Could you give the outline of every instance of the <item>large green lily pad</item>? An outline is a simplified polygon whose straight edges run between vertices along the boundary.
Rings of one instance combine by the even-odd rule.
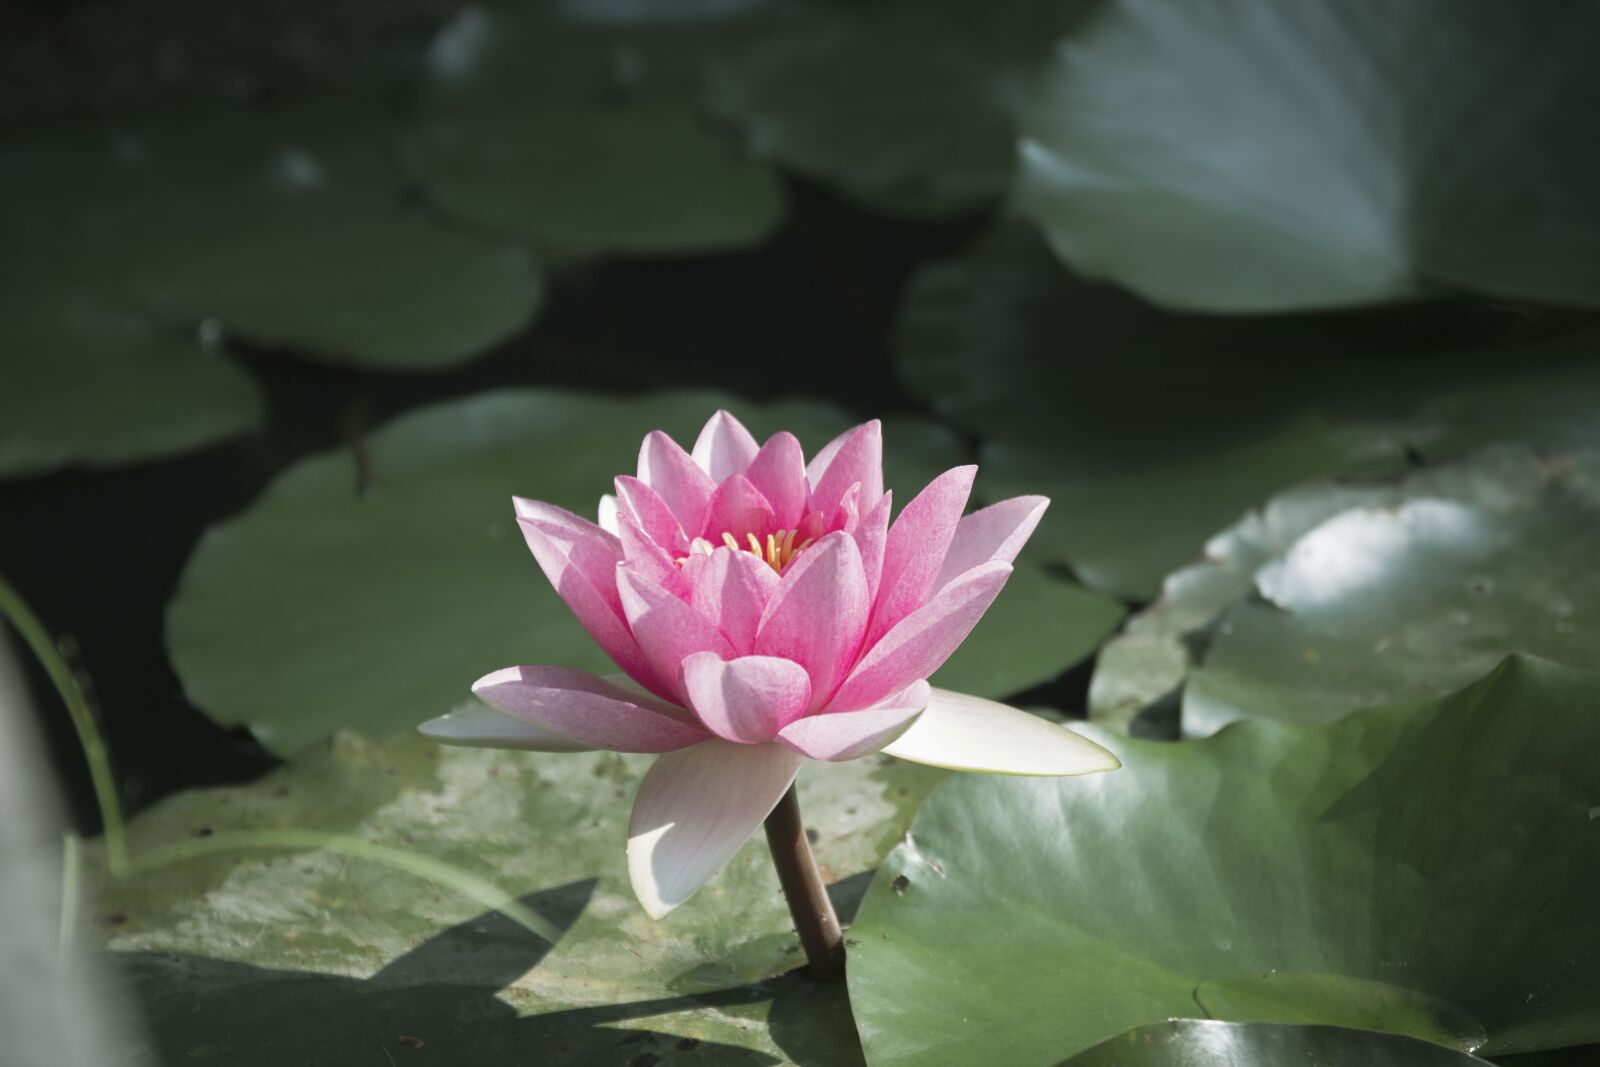
[[[407,139],[408,165],[429,197],[448,213],[486,230],[527,240],[560,255],[688,253],[756,244],[775,228],[784,210],[782,186],[771,170],[740,155],[737,144],[703,120],[689,93],[688,59],[720,44],[746,20],[710,15],[653,22],[644,7],[613,21],[597,17],[597,5],[577,5],[574,18],[536,9],[466,9],[441,31],[431,50],[422,114]]]
[[[331,362],[401,370],[431,369],[460,362],[524,325],[539,303],[540,278],[524,252],[443,227],[403,197],[401,177],[393,162],[395,127],[375,99],[316,98],[270,107],[191,106],[136,118],[62,126],[10,145],[0,161],[1,220],[23,284],[41,295],[105,292],[163,319],[192,323],[212,318],[221,334]]]
[[[817,4],[797,11],[713,65],[708,76],[709,105],[741,130],[753,153],[824,182],[869,207],[912,217],[945,216],[973,210],[999,198],[1009,187],[1014,158],[1014,105],[1027,78],[1043,63],[1053,40],[1082,17],[1090,4],[1012,0],[978,9],[966,3],[892,1],[887,3],[848,5]]]
[[[630,801],[649,758],[602,753],[552,755],[444,748],[413,736],[382,745],[343,734],[251,786],[186,792],[157,804],[129,827],[136,874],[122,883],[99,879],[92,910],[107,947],[144,1007],[163,1062],[236,1065],[314,1063],[383,1067],[412,1059],[441,1065],[691,1063],[847,1065],[861,1061],[843,987],[784,974],[803,962],[764,842],[752,842],[693,899],[661,923],[649,920],[631,896],[623,852]],[[830,890],[848,915],[871,869],[904,830],[913,808],[945,773],[877,756],[853,763],[807,767],[800,777],[801,801]],[[557,929],[554,945],[428,878],[333,847],[241,849],[248,836],[320,831],[448,865],[519,898]]]
[[[1180,1019],[1138,1027],[1061,1063],[1058,1067],[1222,1067],[1283,1067],[1290,1064],[1305,1064],[1309,1067],[1472,1067],[1485,1062],[1468,1054],[1412,1038],[1334,1027],[1255,1023],[1229,1023],[1207,1020]]]
[[[660,427],[687,443],[714,409],[728,406],[760,436],[788,428],[812,451],[857,420],[839,409],[805,401],[756,406],[721,394],[681,392],[619,400],[557,391],[505,391],[444,404],[401,417],[362,443],[360,456],[342,451],[305,459],[279,477],[248,512],[209,531],[195,552],[168,613],[167,638],[175,665],[192,701],[221,723],[248,725],[270,750],[287,755],[343,726],[378,734],[412,725],[452,707],[476,677],[506,664],[535,662],[614,670],[566,609],[528,554],[511,513],[509,497],[522,494],[591,515],[616,473],[632,472],[642,436]],[[1060,673],[1083,657],[1116,621],[1116,608],[1044,573],[1026,573],[974,633],[975,647],[938,679],[999,698]],[[928,421],[892,418],[886,422],[886,482],[906,500],[937,473],[967,458],[952,433]]]
[[[1250,716],[1324,722],[1358,706],[1438,695],[1464,683],[1510,652],[1526,652],[1574,666],[1600,667],[1600,580],[1592,563],[1600,552],[1600,455],[1592,452],[1541,458],[1517,449],[1453,468],[1443,488],[1437,474],[1403,486],[1388,503],[1347,508],[1315,526],[1254,573],[1255,596],[1223,611],[1197,669],[1191,671],[1183,693],[1184,731],[1208,734],[1234,718]]]
[[[965,775],[944,784],[925,801],[906,841],[880,866],[854,929],[849,972],[852,1003],[869,1062],[876,1067],[1004,1062],[1022,1067],[1055,1063],[1130,1028],[1181,1018],[1330,1025],[1398,1034],[1493,1055],[1590,1043],[1600,1034],[1600,957],[1592,951],[1600,926],[1591,886],[1600,875],[1600,765],[1574,756],[1600,745],[1600,675],[1515,656],[1466,689],[1437,700],[1365,710],[1326,727],[1250,721],[1186,745],[1106,737],[1124,764],[1115,774],[1076,779],[1004,779]]]
[[[1591,251],[1600,240],[1600,217],[1591,192],[1600,180],[1600,148],[1589,132],[1600,80],[1592,55],[1600,43],[1600,19],[1588,4],[1552,4],[1522,11],[1491,0],[1432,0],[1400,6],[1375,0],[1287,6],[1268,0],[1217,0],[1203,5],[1121,0],[1058,52],[1022,119],[1020,202],[1062,257],[1087,273],[1108,276],[1165,305],[1211,310],[1268,311],[1386,301],[1432,286],[1461,287],[1505,297],[1593,306],[1600,304],[1600,270]]]

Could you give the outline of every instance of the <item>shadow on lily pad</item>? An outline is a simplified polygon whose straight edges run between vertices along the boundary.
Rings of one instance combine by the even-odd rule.
[[[487,912],[443,931],[365,978],[276,969],[194,955],[134,952],[110,954],[145,1015],[158,1062],[243,1067],[402,1067],[406,1064],[485,1067],[503,1064],[574,1065],[764,1067],[781,1061],[766,1053],[695,1035],[697,1030],[730,1030],[726,1025],[706,1027],[706,1010],[735,1024],[759,1025],[763,1013],[773,1041],[794,1063],[820,1066],[862,1062],[844,986],[817,983],[796,972],[717,991],[523,1016],[499,994],[537,967],[553,947],[496,912]],[[565,932],[589,904],[596,881],[585,879],[523,897]],[[627,1027],[628,1021],[655,1019],[662,1029]]]

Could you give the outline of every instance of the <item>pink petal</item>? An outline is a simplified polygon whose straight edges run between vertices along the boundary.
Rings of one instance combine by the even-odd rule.
[[[653,490],[665,503],[685,531],[700,530],[705,507],[715,487],[711,479],[678,444],[661,431],[653,431],[644,438],[639,456],[638,479]],[[645,524],[647,532],[655,533]]]
[[[863,517],[854,534],[862,555],[864,571],[868,585],[869,600],[876,602],[881,582],[889,525],[893,504],[893,493],[887,490],[878,503]]]
[[[857,483],[851,485],[841,498],[827,526],[828,530],[842,530],[853,534],[858,525],[861,508],[862,486]]]
[[[870,604],[859,549],[850,535],[836,531],[800,553],[786,571],[761,620],[755,647],[757,654],[791,659],[806,669],[812,685],[812,710],[823,705],[853,660],[865,629]]]
[[[909,729],[884,749],[885,754],[929,765],[959,770],[1018,775],[1063,776],[1114,770],[1120,765],[1115,755],[1079,734],[1008,706],[960,693],[934,689],[928,707]]]
[[[831,516],[850,486],[858,483],[862,486],[859,506],[863,511],[870,510],[877,502],[883,491],[882,468],[882,441],[881,422],[872,420],[844,433],[824,447],[814,458],[806,470],[811,489],[811,507]]]
[[[738,419],[725,410],[718,410],[707,422],[698,436],[692,456],[696,464],[707,473],[713,482],[720,482],[733,475],[745,473],[758,451],[756,440]]]
[[[882,573],[867,641],[873,643],[904,617],[927,601],[968,499],[977,469],[976,465],[953,468],[936,478],[903,509],[889,532]]]
[[[792,784],[802,757],[779,744],[741,745],[716,739],[660,757],[642,781],[631,816],[627,853],[630,881],[646,913],[657,920],[672,911],[722,868],[758,828]]]
[[[750,553],[722,547],[716,549],[708,556],[702,553],[692,553],[684,567],[684,577],[689,586],[689,603],[722,632],[738,656],[753,652],[760,620],[768,604],[780,586],[780,577],[767,563]]]
[[[574,531],[546,521],[524,518],[519,520],[526,542],[552,585],[585,630],[621,669],[653,689],[659,687],[624,617],[614,578],[616,563],[610,563],[610,572],[601,580],[597,558],[586,558],[589,552],[576,550],[580,539]]]
[[[666,752],[696,744],[706,739],[705,731],[676,708],[652,699],[636,696],[585,671],[557,667],[519,666],[498,670],[476,681],[472,691],[490,705],[531,725],[548,729],[592,747],[627,752]]]
[[[703,651],[715,652],[724,658],[732,658],[734,650],[717,627],[692,607],[655,583],[651,582],[630,565],[624,564],[617,569],[617,583],[626,617],[645,660],[676,703],[686,703],[681,681],[681,663],[691,654]]]
[[[922,607],[905,617],[864,655],[827,706],[831,708],[848,709],[872,707],[891,694],[933,674],[966,637],[996,597],[1012,570],[1011,564],[996,561],[973,569],[954,581]]]
[[[746,476],[772,506],[779,529],[795,529],[809,509],[810,488],[807,482],[803,450],[797,438],[786,432],[779,432],[770,437],[749,466]]]
[[[676,562],[673,556],[643,531],[630,515],[619,511],[617,519],[624,559],[648,580],[662,586],[681,598],[688,593],[688,584],[682,568]]]
[[[615,478],[614,483],[620,514],[629,516],[644,533],[668,552],[683,553],[689,549],[689,536],[672,511],[657,493],[638,479],[626,475]]]
[[[1041,496],[1021,496],[996,503],[964,517],[960,521],[934,583],[936,592],[970,569],[992,561],[1013,562],[1037,526],[1049,504],[1049,499]]]
[[[811,715],[788,724],[778,735],[778,742],[812,759],[831,762],[854,759],[881,750],[906,732],[931,698],[927,682],[918,681],[877,708]]]
[[[690,706],[707,730],[727,740],[748,744],[768,742],[803,713],[810,699],[810,682],[803,668],[792,661],[762,656],[750,656],[724,661],[711,653],[697,653],[683,662],[683,679]]]
[[[773,509],[761,492],[744,475],[733,475],[718,485],[710,498],[705,511],[702,528],[696,533],[714,544],[721,543],[723,533],[729,533],[742,544],[747,534],[755,534],[758,540],[775,528]]]

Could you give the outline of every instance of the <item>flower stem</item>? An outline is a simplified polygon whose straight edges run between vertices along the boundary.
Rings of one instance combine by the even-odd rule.
[[[814,859],[801,817],[796,790],[792,784],[765,821],[766,834],[776,870],[796,928],[808,960],[808,973],[818,980],[841,981],[845,974],[845,953],[841,929]]]

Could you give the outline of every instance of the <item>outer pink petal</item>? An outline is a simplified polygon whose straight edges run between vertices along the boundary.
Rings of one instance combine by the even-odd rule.
[[[755,533],[759,539],[776,527],[773,509],[763,494],[744,475],[732,475],[717,486],[707,504],[701,529],[693,532],[715,544],[720,542],[725,531],[742,543],[747,533]]]
[[[871,644],[912,611],[927,601],[968,500],[977,468],[969,465],[950,469],[930,483],[903,509],[889,532],[883,570],[867,640]]]
[[[861,520],[854,533],[862,555],[863,567],[868,584],[869,600],[876,602],[880,587],[893,502],[892,489],[885,492],[878,502]]]
[[[518,519],[527,544],[552,585],[587,632],[622,670],[652,689],[660,689],[654,673],[647,663],[624,617],[614,578],[615,562],[603,581],[589,577],[594,566],[591,560],[584,565],[574,558],[575,542],[570,531],[533,519]]]
[[[721,869],[758,828],[792,784],[802,757],[779,744],[743,745],[714,739],[658,758],[641,784],[631,817],[627,853],[630,880],[643,907],[652,918],[663,918]]]
[[[679,445],[662,431],[653,431],[643,440],[639,458],[638,479],[652,489],[666,504],[684,530],[691,532],[700,529],[705,507],[714,489],[712,480]]]
[[[1037,526],[1049,504],[1049,500],[1041,496],[1021,496],[999,502],[965,516],[959,522],[934,584],[935,591],[943,588],[956,578],[973,568],[992,561],[1012,562]]]
[[[973,569],[949,585],[925,605],[907,616],[864,654],[828,706],[842,710],[871,707],[917,680],[930,676],[962,642],[999,593],[1012,569],[1009,563],[993,562]]]
[[[728,659],[733,656],[733,648],[717,627],[692,607],[655,583],[651,582],[630,565],[624,564],[617,569],[617,583],[626,617],[645,660],[677,704],[687,704],[681,681],[681,665],[684,659],[695,652],[710,651]]]
[[[778,742],[812,759],[824,761],[839,761],[853,759],[878,751],[898,740],[911,726],[931,698],[927,682],[919,681],[875,708],[807,716],[788,724],[778,735]]]
[[[750,553],[722,547],[714,550],[710,556],[695,552],[688,559],[684,568],[684,577],[689,586],[689,601],[693,607],[720,629],[737,655],[748,655],[754,650],[759,624],[766,607],[780,586],[779,576],[767,563]]]
[[[823,706],[853,660],[865,630],[870,604],[859,550],[850,534],[836,531],[804,550],[789,566],[760,623],[755,650],[758,654],[792,659],[806,669],[812,684],[812,709]]]
[[[779,432],[770,437],[751,463],[746,475],[772,506],[778,528],[794,529],[809,510],[810,488],[807,480],[803,450],[797,438],[786,432]]]
[[[681,554],[688,550],[690,537],[666,503],[657,493],[638,479],[626,475],[615,478],[614,482],[620,514],[630,516],[641,530],[666,551]]]
[[[535,726],[547,728],[589,746],[627,752],[665,752],[693,745],[707,739],[705,731],[680,711],[653,699],[638,697],[587,672],[561,667],[516,666],[496,671],[476,681],[472,691],[491,706]]]
[[[844,433],[824,447],[813,459],[807,470],[811,491],[812,508],[831,516],[852,484],[858,484],[862,486],[859,506],[863,512],[875,506],[883,491],[882,462],[882,429],[879,420],[872,420]]]
[[[698,466],[707,473],[713,482],[720,482],[735,474],[744,474],[757,454],[758,448],[755,438],[737,418],[725,410],[718,410],[707,422],[700,433],[693,449],[692,457]]]
[[[683,679],[690,706],[707,730],[727,740],[748,744],[768,742],[803,713],[810,699],[810,683],[804,669],[792,661],[764,656],[750,656],[724,661],[711,653],[697,653],[683,662]]]

